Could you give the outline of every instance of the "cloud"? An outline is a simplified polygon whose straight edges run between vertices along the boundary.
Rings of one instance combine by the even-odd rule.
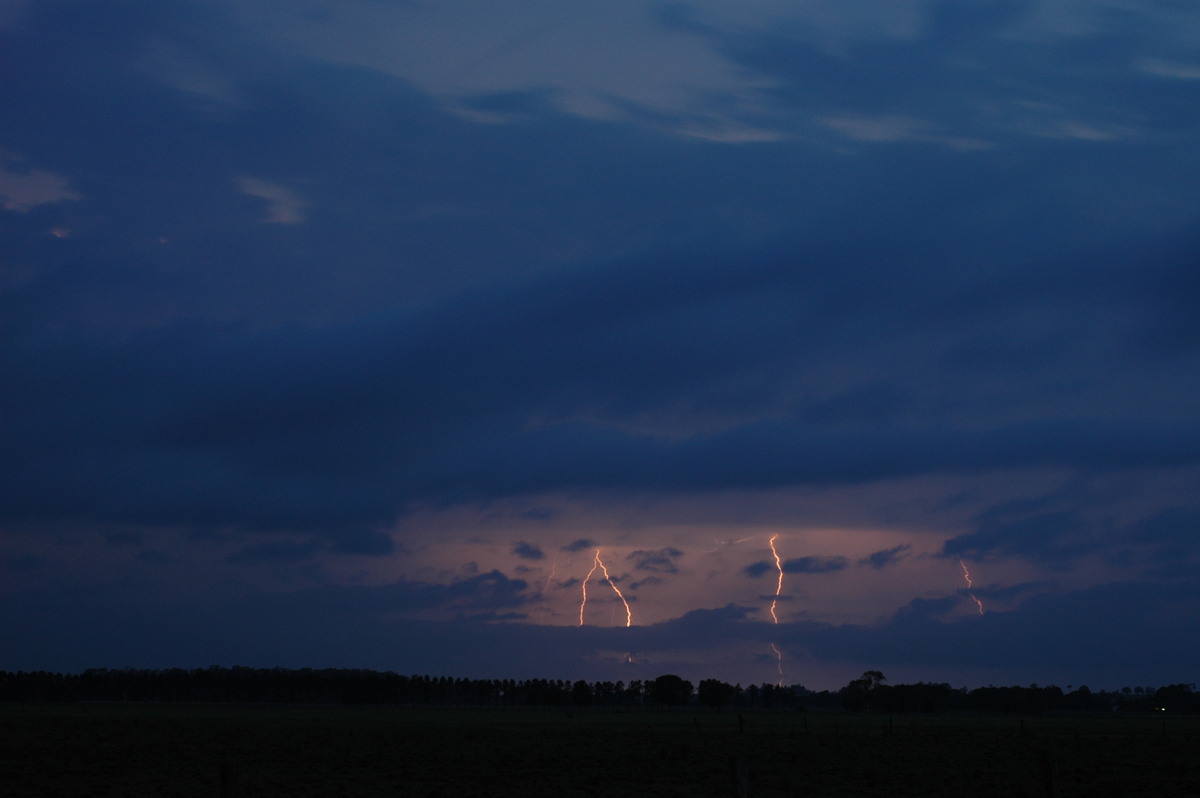
[[[854,554],[791,559],[789,569],[817,573],[860,563],[880,572],[871,590],[895,589],[887,609],[923,598],[882,625],[787,625],[790,647],[883,658],[908,635],[958,662],[985,661],[995,630],[1026,632],[1005,612],[970,617],[951,570],[947,597],[929,594],[914,529],[944,541],[943,558],[977,557],[1003,580],[981,592],[1033,623],[1067,623],[1052,602],[1088,610],[1059,584],[1091,584],[1135,574],[1163,585],[1188,584],[1195,566],[1195,494],[1200,438],[1194,410],[1200,342],[1193,57],[1196,9],[1149,4],[1114,14],[1093,4],[899,2],[861,14],[868,4],[646,4],[532,14],[524,0],[489,8],[368,2],[69,3],[25,4],[19,24],[5,26],[0,106],[7,109],[0,200],[6,263],[0,374],[0,527],[11,562],[42,562],[41,574],[87,575],[99,593],[178,574],[177,590],[227,596],[220,608],[186,607],[196,622],[229,621],[229,657],[276,644],[281,656],[327,657],[348,641],[361,661],[482,669],[481,645],[511,638],[509,666],[595,668],[608,653],[640,647],[656,667],[712,662],[701,632],[764,657],[761,601],[642,630],[517,629],[520,616],[547,610],[552,582],[533,600],[446,521],[457,513],[489,515],[478,534],[502,560],[619,544],[646,602],[692,577],[674,570],[711,538],[742,539],[764,518],[800,531],[857,529],[872,542],[813,548]],[[31,576],[4,606],[40,612],[41,623],[5,617],[22,651],[82,651],[207,659],[219,638],[153,651],[133,620],[95,618],[82,594],[25,593]],[[404,574],[460,573],[459,542],[484,575],[365,588],[232,598],[222,575],[232,568],[251,581],[281,573],[376,584]],[[717,579],[768,578],[775,566],[731,545],[705,553]],[[139,603],[156,632],[174,621],[155,595]],[[449,531],[433,548],[405,539]],[[407,654],[409,633],[429,657]]]
[[[782,566],[784,573],[792,574],[803,573],[811,574],[836,572],[846,569],[849,563],[848,558],[839,556],[831,557],[806,556],[784,560]]]
[[[877,570],[881,570],[886,567],[894,565],[904,559],[912,549],[911,544],[901,544],[891,548],[877,551],[858,561],[858,565],[867,565]]]
[[[1200,65],[1193,63],[1167,61],[1155,58],[1148,58],[1139,63],[1139,67],[1147,73],[1160,77],[1187,81],[1200,80]]]
[[[578,539],[560,548],[562,551],[572,553],[578,552],[583,550],[596,548],[596,544],[590,539],[585,538]]]
[[[775,564],[766,560],[754,562],[742,568],[744,574],[752,578],[759,578],[768,572],[777,572]]]
[[[544,559],[545,555],[541,548],[534,544],[522,541],[514,544],[512,551],[515,555],[523,559],[530,560],[539,560]]]
[[[290,225],[299,224],[305,221],[304,212],[307,204],[292,191],[284,187],[258,178],[243,176],[236,179],[237,187],[242,193],[265,200],[267,204],[267,213],[264,221],[268,223]]]
[[[78,201],[83,199],[83,195],[72,189],[69,182],[65,177],[40,169],[20,169],[11,172],[3,161],[19,162],[17,158],[3,157],[4,153],[0,152],[0,196],[0,202],[7,211],[26,212],[37,206],[65,201]]]
[[[227,561],[234,564],[247,564],[256,565],[271,562],[295,562],[310,559],[317,549],[314,541],[299,542],[291,539],[282,539],[248,545],[228,557]]]
[[[634,563],[635,570],[659,573],[678,573],[678,568],[675,561],[684,556],[684,552],[672,547],[667,547],[657,550],[635,550],[625,558]]]
[[[943,556],[961,557],[965,556],[982,557],[992,553],[1024,557],[1057,563],[1061,567],[1072,558],[1093,552],[1101,545],[1099,537],[1090,533],[1089,524],[1081,514],[1071,511],[1059,510],[1026,514],[1012,514],[994,509],[984,513],[975,531],[952,538],[944,542]]]
[[[703,39],[654,24],[653,5],[638,3],[598,7],[553,6],[521,0],[511,0],[489,8],[456,0],[431,6],[350,2],[322,14],[319,22],[297,9],[281,10],[261,4],[248,17],[259,22],[267,41],[327,62],[364,67],[408,81],[453,106],[461,100],[469,107],[479,96],[511,96],[535,90],[542,92],[561,110],[590,119],[627,119],[630,109],[648,108],[660,116],[720,116],[697,108],[694,97],[749,92],[757,85]],[[484,118],[490,121],[505,118],[490,112]]]

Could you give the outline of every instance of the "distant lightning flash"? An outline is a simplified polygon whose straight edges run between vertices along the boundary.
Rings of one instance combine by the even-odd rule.
[[[783,572],[781,560],[774,543],[779,534],[775,534],[769,540],[769,545],[777,568],[778,574],[777,586],[771,606],[770,611],[774,623],[778,625],[778,618],[776,613],[777,603],[782,590],[783,578]]]
[[[587,600],[587,585],[592,575],[595,571],[599,564],[598,549],[597,554],[591,569],[585,577],[582,583],[582,594],[579,617],[579,625],[584,626],[584,617]]]
[[[774,624],[778,626],[777,604],[782,591],[783,573],[782,562],[775,545],[778,534],[769,538],[769,544],[778,574],[776,590],[771,604],[770,611]],[[777,686],[783,687],[783,680],[782,653],[776,644],[772,641],[771,648],[776,656],[777,661],[778,681]]]
[[[632,615],[630,605],[612,579],[606,566],[600,558],[600,549],[596,549],[592,567],[583,581],[580,611],[580,626],[584,625],[584,618],[587,601],[587,585],[598,566],[602,571],[605,579],[623,604],[626,612],[626,627],[630,627],[632,623]]]
[[[600,550],[596,549],[595,563],[599,564],[604,574],[605,580],[607,581],[623,604],[626,612],[626,627],[630,627],[632,623],[632,616],[631,609],[628,602],[614,582],[612,581],[607,568],[600,558]]]
[[[984,615],[984,608],[982,602],[970,591],[973,585],[970,573],[964,561],[960,557],[959,561],[967,587],[968,594],[972,600],[976,603],[980,615]]]

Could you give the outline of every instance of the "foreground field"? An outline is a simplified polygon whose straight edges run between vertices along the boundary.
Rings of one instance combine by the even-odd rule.
[[[1151,717],[954,717],[773,713],[463,709],[101,705],[17,706],[0,706],[0,795],[7,796],[316,796],[606,796],[1000,796],[1200,796],[1200,719]]]

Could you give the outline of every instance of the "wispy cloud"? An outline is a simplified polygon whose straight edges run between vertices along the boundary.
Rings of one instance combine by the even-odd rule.
[[[299,224],[305,221],[305,210],[307,205],[294,191],[278,184],[252,177],[243,176],[237,178],[236,182],[239,190],[244,194],[265,200],[267,204],[267,210],[264,221],[268,223],[290,225]]]

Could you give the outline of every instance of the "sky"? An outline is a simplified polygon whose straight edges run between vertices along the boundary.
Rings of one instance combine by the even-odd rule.
[[[1090,685],[1094,690],[1198,681],[1200,638],[1200,7],[1175,0],[625,0],[614,2],[411,0],[0,0],[0,641],[0,669],[75,672],[94,667],[353,667],[461,677],[630,681],[663,675],[836,689],[871,668],[897,683]]]

